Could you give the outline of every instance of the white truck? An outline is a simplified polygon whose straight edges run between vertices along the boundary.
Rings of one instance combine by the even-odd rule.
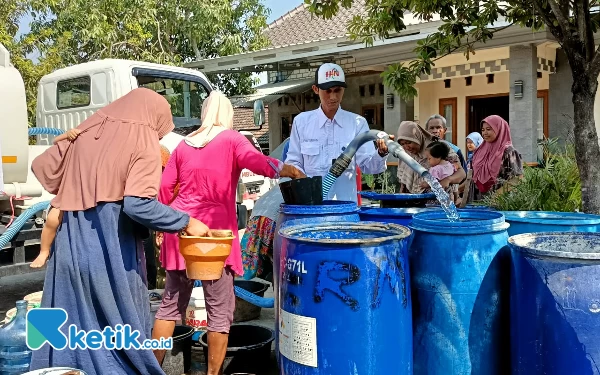
[[[134,61],[107,59],[77,65],[58,70],[43,77],[39,82],[36,112],[36,128],[55,128],[64,131],[74,128],[99,109],[138,87],[146,87],[164,95],[170,104],[176,129],[161,140],[162,144],[172,151],[184,137],[200,125],[201,104],[214,88],[204,74],[192,69]],[[11,65],[9,52],[0,43],[0,118],[5,119],[0,126],[0,150],[2,157],[2,164],[0,180],[5,185],[0,187],[0,221],[0,236],[7,230],[6,224],[37,203],[49,200],[53,197],[44,190],[30,171],[32,160],[47,149],[54,139],[53,135],[37,135],[36,145],[25,146],[28,142],[28,127],[24,84],[20,73]],[[30,271],[25,259],[30,259],[29,248],[36,252],[43,220],[41,213],[37,213],[7,242],[8,235],[0,238],[0,277]],[[243,200],[249,207],[241,213],[252,209],[252,198]],[[245,225],[245,218],[240,217],[240,226]],[[268,181],[263,185],[271,187],[274,182]],[[248,181],[250,190],[255,181]]]

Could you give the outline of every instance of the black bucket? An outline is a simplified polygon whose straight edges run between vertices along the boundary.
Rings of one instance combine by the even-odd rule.
[[[323,203],[322,192],[322,176],[316,176],[311,178],[307,177],[307,178],[296,179],[280,183],[279,185],[285,204],[292,205],[320,205]]]
[[[191,368],[191,359],[192,337],[195,331],[192,327],[180,325],[176,325],[173,335],[173,348],[167,351],[162,366],[164,372],[168,375],[180,375],[189,372]]]
[[[261,313],[261,307],[252,304],[236,296],[234,316],[234,323],[243,322],[258,319]],[[269,285],[261,282],[244,280],[235,280],[235,286],[239,287],[259,297],[264,297],[265,292],[269,287]]]
[[[236,373],[249,374],[263,374],[268,373],[271,365],[271,344],[275,337],[275,333],[273,329],[251,324],[239,324],[232,325],[230,330],[226,358],[232,358],[224,372],[228,374]],[[207,332],[201,336],[199,341],[203,348],[204,357],[208,359],[207,336]]]

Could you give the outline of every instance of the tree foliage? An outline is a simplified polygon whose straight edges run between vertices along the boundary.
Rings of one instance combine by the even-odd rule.
[[[557,0],[509,1],[488,0],[484,1],[470,0],[365,0],[367,10],[365,15],[356,15],[349,23],[348,30],[352,39],[364,41],[368,45],[372,45],[376,38],[387,39],[391,34],[406,30],[405,17],[409,12],[414,17],[423,21],[430,21],[438,19],[442,21],[438,31],[419,41],[415,50],[416,59],[408,63],[400,62],[390,66],[384,74],[384,81],[406,99],[417,95],[414,85],[421,74],[429,74],[437,59],[451,53],[460,51],[465,53],[467,57],[474,52],[478,43],[484,43],[492,38],[494,33],[511,25],[516,24],[537,30],[545,26],[552,32],[560,44],[576,50],[586,57],[587,63],[600,66],[600,58],[598,52],[594,51],[593,34],[597,29],[599,17],[590,15],[590,9],[598,5],[597,1],[581,0],[566,2]],[[313,13],[325,18],[330,18],[338,12],[341,7],[350,8],[355,0],[305,0]],[[507,26],[498,27],[501,21],[508,22]],[[574,14],[569,17],[569,11]]]
[[[353,17],[348,26],[351,37],[371,45],[376,38],[385,39],[408,28],[405,22],[406,15],[424,21],[441,20],[437,31],[417,42],[414,59],[410,62],[400,61],[390,65],[382,75],[385,83],[405,98],[414,97],[417,93],[415,87],[418,77],[424,74],[429,75],[437,59],[454,52],[463,52],[468,58],[478,44],[487,42],[501,29],[516,25],[536,30],[544,28],[552,34],[566,55],[573,75],[574,132],[576,137],[576,157],[582,185],[582,198],[584,210],[588,212],[600,213],[600,167],[597,162],[600,158],[600,149],[594,118],[594,102],[598,86],[598,77],[600,73],[600,47],[596,48],[594,38],[600,21],[599,0],[533,0],[529,1],[469,0],[359,0],[365,3],[367,13]],[[348,8],[354,5],[355,0],[305,0],[314,14],[329,19],[343,7]]]
[[[11,52],[14,64],[23,74],[27,89],[31,121],[34,113],[37,83],[42,76],[58,68],[99,59],[110,58],[138,60],[157,63],[177,65],[194,60],[240,53],[265,47],[269,41],[261,34],[270,11],[260,0],[211,0],[205,1],[181,0],[5,0],[0,5],[0,40]],[[244,94],[252,91],[253,80],[250,74],[216,75],[209,77],[215,85],[229,95]],[[30,32],[17,37],[18,26],[23,17],[31,19]],[[26,57],[33,54],[39,57],[35,63]]]

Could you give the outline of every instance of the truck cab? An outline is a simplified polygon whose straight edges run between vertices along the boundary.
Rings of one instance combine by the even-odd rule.
[[[138,87],[151,89],[165,97],[170,104],[175,126],[175,130],[166,136],[159,142],[172,152],[186,135],[199,128],[202,104],[214,88],[204,74],[196,70],[172,66],[135,61],[112,59],[106,59],[76,65],[64,68],[42,77],[38,86],[36,121],[36,127],[57,128],[66,131],[76,127],[99,109]],[[242,196],[238,203],[245,206],[245,211],[252,211],[255,201],[273,186],[276,181],[254,174],[248,170],[243,170],[240,180],[241,186],[238,190]],[[52,144],[54,135],[38,135],[37,146],[48,146]],[[262,152],[257,141],[251,133],[242,131],[246,138]]]
[[[172,151],[182,139],[173,134],[186,135],[200,125],[201,105],[213,89],[206,76],[199,71],[185,68],[127,60],[106,59],[76,65],[60,69],[43,77],[39,82],[36,115],[36,127],[58,128],[66,131],[76,127],[96,111],[138,87],[151,89],[164,96],[170,103],[176,129],[160,142]],[[37,140],[37,145],[51,145],[54,137],[47,135],[40,135]]]

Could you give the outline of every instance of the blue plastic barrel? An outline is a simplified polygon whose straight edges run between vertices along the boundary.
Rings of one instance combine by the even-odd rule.
[[[409,249],[413,306],[414,373],[433,375],[484,374],[489,375],[510,373],[509,328],[509,288],[510,252],[507,245],[508,237],[506,230],[508,226],[500,212],[481,210],[462,210],[460,222],[450,222],[442,210],[416,214],[410,227],[413,231],[412,242]]]
[[[407,245],[410,232],[407,228],[399,225],[370,222],[348,223],[323,223],[311,225],[289,226],[281,231],[286,255],[286,269],[281,287],[282,296],[281,313],[277,324],[280,328],[279,345],[281,366],[280,370],[282,375],[328,375],[351,374],[369,375],[398,374],[412,374],[412,349],[411,302]]]
[[[273,279],[275,299],[275,317],[277,322],[279,311],[279,284],[281,269],[283,268],[281,264],[282,258],[285,258],[285,254],[281,255],[281,239],[279,235],[280,230],[290,225],[311,224],[317,224],[325,222],[356,222],[360,221],[359,214],[359,208],[355,202],[345,201],[324,201],[322,205],[307,206],[303,205],[292,205],[282,204],[280,207],[280,213],[276,225],[273,247]],[[276,339],[276,356],[279,360],[278,344]],[[277,325],[276,328],[276,338],[278,337]]]
[[[600,343],[598,339],[600,326],[600,233],[569,232],[525,234],[511,237],[509,241],[512,251],[514,284],[519,287],[511,291],[511,317],[512,359],[513,375],[529,375],[596,374],[600,373]]]
[[[600,216],[581,213],[557,212],[533,211],[504,211],[505,219],[511,225],[507,232],[511,236],[528,233],[549,232],[600,232]]]
[[[362,207],[359,213],[361,221],[371,221],[387,223],[392,223],[402,225],[409,225],[412,221],[412,216],[418,213],[434,210],[431,208],[374,208]]]

